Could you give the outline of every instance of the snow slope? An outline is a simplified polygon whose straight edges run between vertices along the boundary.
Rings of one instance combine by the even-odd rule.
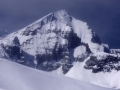
[[[120,80],[119,75],[120,77],[120,72],[115,70],[113,70],[110,72],[106,72],[92,73],[92,70],[86,70],[84,67],[85,63],[75,62],[73,66],[65,76],[80,80],[84,81],[97,85],[109,88],[113,88],[120,89]]]
[[[0,59],[0,88],[3,90],[111,90],[113,89],[109,89],[101,87],[87,83],[82,81],[76,80],[62,76],[58,75],[45,72],[38,70],[37,70],[27,67],[17,64],[13,62],[8,61],[3,59]]]

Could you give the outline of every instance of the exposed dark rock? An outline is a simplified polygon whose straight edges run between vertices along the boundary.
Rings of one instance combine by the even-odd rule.
[[[41,67],[40,69],[44,70],[43,69],[48,71],[49,70],[50,71],[60,67],[62,64],[63,63],[67,65],[71,63],[70,56],[69,57],[69,52],[66,50],[68,50],[66,46],[59,46],[58,48],[57,44],[56,42],[56,44],[53,50],[52,49],[52,54],[37,54],[36,57],[37,63],[37,67]],[[56,64],[56,66],[55,66],[51,64],[48,63],[50,62],[54,60]],[[58,60],[59,62],[61,59],[61,64],[57,64]],[[43,65],[45,61],[46,63],[47,61],[47,64],[45,65]],[[44,67],[42,68],[41,66],[42,66]]]
[[[20,52],[20,47],[16,46],[8,46],[8,45],[4,47],[4,49],[10,58],[12,58]]]
[[[38,66],[37,65],[37,69],[40,69],[46,71],[51,71],[55,70],[61,66],[61,65],[55,62],[49,61],[45,61],[42,63]]]
[[[14,38],[12,42],[12,46],[20,46],[20,43],[18,37],[17,36],[15,37]]]
[[[95,73],[103,71],[104,72],[112,72],[110,71],[114,69],[115,70],[120,70],[120,64],[119,66],[120,59],[116,57],[112,56],[108,55],[110,56],[108,56],[104,59],[98,60],[97,57],[91,56],[89,60],[86,61],[86,65],[83,67],[87,69],[92,69],[92,72]]]
[[[25,63],[24,56],[22,49],[21,49],[19,40],[17,36],[15,37],[14,38],[11,43],[11,45],[6,45],[2,44],[1,46],[3,49],[3,51],[7,54],[4,54],[4,58],[8,58],[12,59],[21,64],[24,64]]]
[[[104,52],[109,53],[110,53],[110,49],[106,47],[104,47]]]
[[[24,30],[22,35],[28,36],[31,35],[36,35],[37,33],[37,29],[33,30],[32,31],[31,27],[27,27],[25,31]]]
[[[25,64],[26,62],[25,57],[22,50],[21,49],[17,55],[18,60],[17,61],[18,63],[26,65]]]
[[[86,47],[86,51],[87,53],[91,53],[91,51],[88,44],[82,42],[81,45],[84,45]]]
[[[81,44],[81,40],[77,35],[77,34],[72,31],[74,30],[72,30],[69,35],[69,37],[67,37],[68,41],[68,47],[69,49],[73,49],[80,45]]]
[[[95,32],[92,32],[92,37],[91,41],[94,43],[96,43],[101,44],[101,40],[100,39]]]
[[[74,66],[70,64],[63,64],[62,67],[63,74],[66,74],[70,69],[71,68]]]

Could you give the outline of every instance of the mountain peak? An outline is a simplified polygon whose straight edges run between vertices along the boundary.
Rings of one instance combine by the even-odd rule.
[[[43,23],[43,25],[48,23],[52,23],[53,21],[57,21],[57,20],[63,23],[69,24],[70,27],[70,21],[72,20],[72,16],[69,15],[66,10],[57,10],[59,11],[55,11],[51,13],[50,13],[47,15],[43,17],[31,24],[22,29],[22,30],[27,28],[28,27],[32,27],[36,25],[41,23],[41,26]]]
[[[59,15],[58,16],[60,15],[61,16],[69,16],[69,13],[65,10],[59,10],[52,13]]]
[[[52,13],[59,13],[66,14],[68,12],[66,10],[62,9],[63,10],[58,10]]]
[[[98,37],[92,30],[88,28],[88,25],[84,22],[76,19],[70,15],[68,14],[66,10],[60,10],[49,14],[35,22],[28,26],[20,30],[10,34],[0,40],[0,44],[3,44],[3,48],[1,45],[2,50],[2,54],[3,52],[5,53],[3,56],[3,57],[14,58],[15,55],[20,58],[23,62],[22,58],[23,60],[23,54],[25,58],[24,63],[28,65],[28,66],[32,66],[38,68],[49,71],[57,68],[61,66],[63,64],[58,64],[54,67],[53,65],[49,67],[46,67],[46,65],[43,65],[46,62],[50,62],[55,61],[53,62],[61,61],[61,62],[66,64],[68,68],[64,67],[63,68],[63,73],[66,73],[72,66],[72,60],[73,62],[76,58],[78,59],[85,58],[83,57],[89,54],[89,53],[104,52],[104,47],[101,43],[99,38]],[[10,45],[11,41],[13,45]],[[11,55],[12,52],[14,55]],[[42,65],[42,68],[40,68],[41,66]],[[18,53],[15,52],[18,51]]]

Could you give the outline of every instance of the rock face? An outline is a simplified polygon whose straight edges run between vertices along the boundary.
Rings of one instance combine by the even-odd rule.
[[[1,48],[0,55],[1,57],[10,59],[22,64],[39,69],[47,71],[53,71],[58,69],[61,68],[63,74],[66,74],[70,69],[73,65],[74,62],[86,62],[85,68],[87,69],[91,69],[94,73],[102,71],[109,71],[112,69],[120,70],[119,65],[115,68],[113,64],[112,66],[111,63],[115,64],[119,62],[119,58],[109,53],[110,49],[101,43],[101,42],[98,36],[90,29],[89,28],[85,22],[78,20],[77,20],[70,15],[64,10],[60,10],[60,11],[53,12],[30,25],[18,31],[12,33],[6,36],[1,38],[0,43],[0,50]],[[97,52],[107,53],[108,56],[104,58],[103,59],[100,55],[101,59],[99,60],[98,61],[99,56],[91,56],[95,53],[99,53]],[[86,61],[86,57],[87,59],[89,56],[89,60]]]
[[[104,72],[111,72],[113,69],[119,71],[120,69],[120,58],[108,55],[109,56],[107,56],[103,59],[98,60],[97,57],[93,56],[91,56],[89,60],[86,61],[86,65],[84,67],[87,69],[92,69],[92,72],[95,73],[103,71]]]

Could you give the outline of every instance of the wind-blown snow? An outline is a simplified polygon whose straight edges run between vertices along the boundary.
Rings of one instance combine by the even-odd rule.
[[[109,89],[101,87],[87,83],[82,81],[76,80],[62,76],[58,75],[45,72],[36,70],[31,68],[20,65],[17,64],[3,59],[0,59],[0,88],[3,90],[111,90],[113,89]]]
[[[76,20],[74,17],[71,23],[74,30],[74,31],[78,36],[79,37],[81,38],[81,42],[88,43],[89,46],[92,52],[100,51],[104,51],[104,50],[103,46],[96,43],[93,43],[91,40],[93,36],[92,37],[92,32],[91,31],[93,30],[89,29],[89,28],[87,24],[88,23],[82,22],[84,21]]]

